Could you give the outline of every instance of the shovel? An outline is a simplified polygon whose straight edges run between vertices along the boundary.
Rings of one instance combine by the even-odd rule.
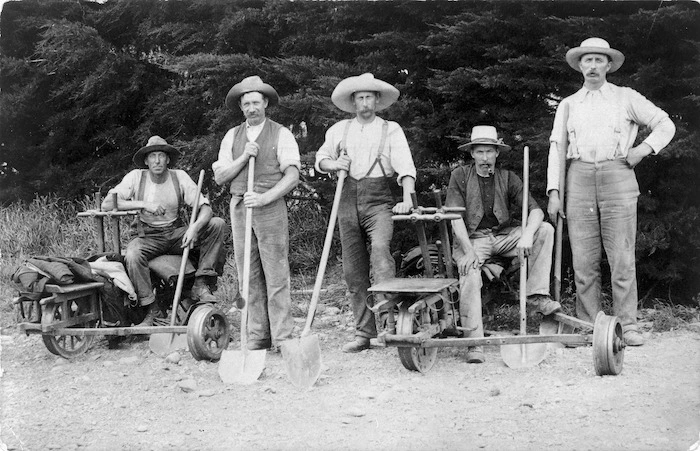
[[[168,333],[156,333],[150,335],[149,343],[149,347],[152,352],[160,356],[165,356],[179,349],[183,349],[187,347],[187,336],[184,334]],[[189,253],[192,243],[190,243],[183,251],[171,313],[171,321],[170,326],[175,326],[176,315],[179,301],[181,296],[184,282],[184,276],[188,259]],[[201,169],[198,182],[197,195],[195,199],[190,220],[190,226],[195,222],[198,214],[200,195],[203,183],[205,171]]]
[[[521,344],[510,344],[501,346],[501,356],[505,364],[511,368],[523,368],[537,365],[544,359],[547,347],[547,343],[523,343]],[[519,297],[520,321],[520,335],[524,337],[527,333],[526,304],[527,257],[521,249],[519,257],[520,263]],[[527,224],[529,197],[529,147],[525,146],[524,151],[523,184],[522,219],[522,226],[524,229]]]
[[[240,329],[241,339],[241,351],[223,351],[218,366],[218,372],[221,379],[224,383],[252,384],[259,378],[265,366],[266,350],[247,350],[247,330],[248,308],[249,303],[252,229],[253,208],[246,208],[246,216],[244,242],[244,256],[242,288],[243,307],[241,311],[241,325]],[[248,167],[247,191],[251,193],[254,189],[254,177],[255,157],[250,156]]]
[[[347,172],[341,170],[338,174],[338,179],[321,258],[304,328],[299,339],[290,339],[283,342],[281,347],[287,373],[292,383],[298,388],[307,389],[314,385],[321,372],[321,354],[318,336],[309,334],[320,295],[321,288],[332,242],[344,180]]]

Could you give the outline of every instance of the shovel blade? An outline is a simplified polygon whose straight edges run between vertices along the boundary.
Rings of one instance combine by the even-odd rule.
[[[526,344],[510,344],[501,346],[501,356],[505,364],[511,368],[524,368],[538,365],[545,357],[547,347],[547,343],[528,343]]]
[[[224,350],[218,364],[218,372],[222,381],[227,384],[234,384],[248,385],[253,383],[258,380],[265,367],[266,350],[247,350],[231,351]]]
[[[540,322],[539,333],[541,335],[555,335],[560,334],[559,322],[553,319],[549,319],[552,317],[546,317]],[[564,344],[557,342],[552,342],[548,343],[548,349],[553,349],[564,348]]]
[[[296,387],[303,389],[307,389],[314,385],[321,373],[321,351],[318,336],[314,335],[308,335],[297,339],[290,339],[282,342],[281,346],[282,354],[286,370],[290,380]]]
[[[187,349],[187,336],[184,334],[162,333],[150,334],[149,343],[149,349],[155,354],[159,356],[164,357],[171,353],[181,349]]]

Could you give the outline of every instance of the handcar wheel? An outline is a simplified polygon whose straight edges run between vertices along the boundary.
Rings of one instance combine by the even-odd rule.
[[[95,335],[89,335],[82,336],[72,335],[51,335],[43,334],[42,339],[46,347],[51,353],[67,359],[73,358],[86,352],[94,341]],[[78,316],[89,313],[89,301],[75,299],[67,303],[68,308],[64,310],[63,304],[55,304],[50,307],[47,306],[43,308],[50,308],[53,312],[48,312],[51,318],[56,321],[63,321],[69,318]],[[97,321],[90,321],[90,322],[79,324],[73,327],[81,328],[92,327],[97,327]]]
[[[187,338],[189,349],[193,357],[197,360],[204,360],[215,361],[219,360],[224,349],[228,346],[229,340],[230,327],[227,319],[224,313],[220,310],[210,305],[203,305],[196,308],[190,317],[187,328]]]
[[[624,338],[623,330],[619,319],[615,316],[609,316],[599,311],[594,324],[593,339],[594,366],[597,375],[601,376],[606,375],[617,375],[621,373],[623,367],[624,355],[626,344]]]
[[[406,369],[423,373],[429,371],[433,366],[437,359],[437,348],[405,347],[398,347],[398,352],[401,362]],[[432,311],[428,308],[421,309],[412,314],[408,311],[408,307],[402,303],[399,311],[397,323],[397,334],[402,335],[412,335],[420,331],[420,326],[430,324],[437,319]]]

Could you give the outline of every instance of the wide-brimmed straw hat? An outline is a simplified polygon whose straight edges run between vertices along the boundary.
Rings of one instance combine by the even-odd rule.
[[[625,58],[622,52],[611,48],[608,42],[602,38],[592,37],[583,41],[579,47],[576,47],[569,50],[566,55],[566,60],[573,69],[580,72],[579,63],[581,57],[586,54],[594,53],[607,55],[611,61],[611,66],[609,73],[614,72],[620,68],[624,62]]]
[[[170,165],[174,166],[179,156],[179,151],[174,147],[168,144],[164,139],[156,135],[148,139],[147,145],[139,149],[132,158],[133,163],[135,164],[137,168],[145,168],[147,167],[144,161],[145,157],[150,153],[156,151],[161,151],[167,153],[170,159]]]
[[[347,78],[341,81],[334,90],[331,96],[332,102],[340,109],[346,112],[353,113],[357,112],[352,98],[353,93],[363,91],[371,91],[379,93],[379,98],[377,99],[375,111],[380,111],[386,109],[391,105],[400,97],[400,91],[390,84],[381,80],[374,78],[373,74],[369,73],[364,74]]]
[[[497,137],[497,129],[493,126],[480,125],[478,126],[474,126],[471,133],[470,142],[458,146],[458,149],[470,151],[473,145],[492,145],[497,147],[501,150],[507,151],[511,149],[511,146],[504,144],[502,139]]]
[[[268,107],[276,106],[279,102],[279,95],[273,87],[263,82],[259,76],[251,76],[244,79],[240,82],[234,85],[229,91],[226,97],[225,104],[231,109],[235,111],[239,110],[239,100],[242,95],[251,92],[259,92],[265,96],[268,100]]]

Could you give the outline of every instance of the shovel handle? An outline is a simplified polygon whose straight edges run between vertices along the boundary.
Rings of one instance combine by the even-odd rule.
[[[242,290],[241,290],[244,303],[241,315],[241,346],[242,350],[246,350],[247,340],[247,326],[248,306],[250,283],[250,274],[252,241],[252,222],[253,208],[246,206],[246,215],[244,237],[244,256]],[[254,189],[255,157],[249,157],[247,180],[247,191],[251,193]]]
[[[308,335],[312,324],[317,306],[324,277],[331,246],[338,212],[340,199],[345,179],[347,175],[347,171],[341,170],[338,173],[338,179],[326,234],[321,258],[309,307],[305,326],[301,334],[302,337]]]
[[[561,105],[564,119],[563,123],[564,127],[557,143],[557,147],[559,163],[559,186],[560,212],[557,216],[555,239],[554,274],[554,300],[561,303],[562,269],[563,237],[564,225],[564,221],[561,212],[565,209],[566,165],[566,156],[568,145],[568,132],[567,125],[569,113],[569,104],[564,101]]]
[[[178,304],[182,293],[184,282],[184,275],[189,255],[189,251],[193,243],[190,243],[183,251],[177,282],[176,289],[173,300],[171,315],[171,326],[175,326],[175,321]],[[196,220],[198,214],[200,195],[202,189],[205,171],[203,169],[200,171],[197,188],[197,192],[193,206],[189,224],[191,226]]]
[[[524,251],[520,250],[519,254],[520,266],[519,294],[520,312],[520,331],[521,335],[526,335],[526,291],[527,269],[527,258]],[[522,222],[521,226],[523,230],[527,226],[529,198],[529,147],[525,145],[523,155],[523,189],[522,212]]]

